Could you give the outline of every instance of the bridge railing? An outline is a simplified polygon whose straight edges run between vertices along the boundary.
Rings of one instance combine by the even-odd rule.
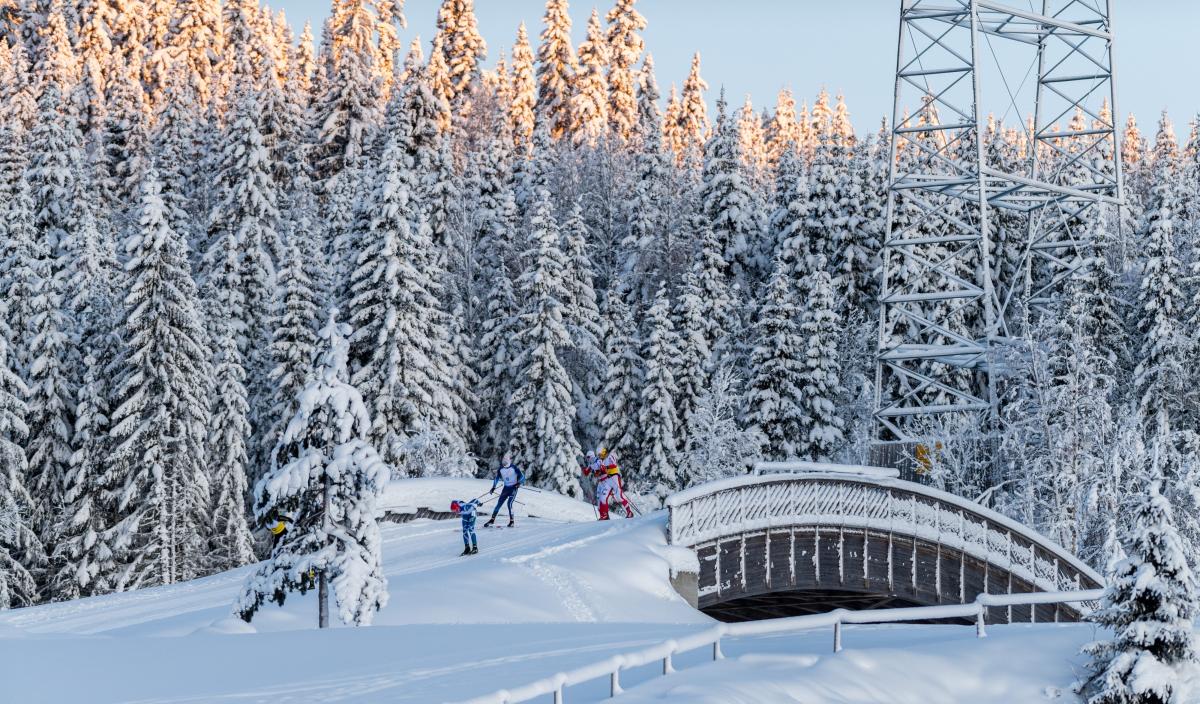
[[[760,475],[717,481],[672,495],[666,502],[670,515],[668,539],[672,545],[693,546],[735,534],[800,524],[851,527],[871,530],[903,532],[945,545],[1008,570],[1043,591],[1070,591],[1103,583],[1099,575],[1073,555],[1028,528],[1000,514],[956,496],[929,487],[886,477],[848,474],[814,473],[802,475]]]
[[[1082,591],[1025,593],[1008,595],[981,594],[974,602],[964,604],[854,611],[839,609],[828,613],[737,623],[722,623],[697,633],[610,657],[604,660],[509,689],[502,689],[457,704],[514,704],[552,695],[554,704],[564,704],[564,690],[568,687],[591,681],[609,679],[610,698],[623,692],[620,682],[621,671],[660,662],[663,676],[674,673],[673,656],[701,649],[710,649],[713,662],[723,658],[721,643],[724,638],[731,638],[798,633],[828,627],[833,628],[833,652],[840,652],[843,648],[842,625],[847,624],[878,624],[951,619],[972,619],[975,624],[977,637],[986,638],[985,618],[988,607],[997,607],[1071,603],[1096,603],[1103,597],[1104,589]]]

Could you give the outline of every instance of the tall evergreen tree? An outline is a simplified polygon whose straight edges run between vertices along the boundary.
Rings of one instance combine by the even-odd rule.
[[[679,487],[676,469],[679,461],[678,450],[679,421],[676,409],[678,390],[673,372],[674,361],[679,357],[679,342],[670,317],[670,303],[665,286],[661,286],[646,316],[641,355],[644,366],[644,375],[641,387],[638,421],[642,439],[633,480],[646,491],[658,497],[660,501]]]
[[[843,391],[839,376],[838,330],[840,325],[835,310],[833,283],[821,258],[817,256],[816,267],[807,281],[799,334],[805,342],[802,354],[803,369],[800,378],[800,397],[803,402],[800,434],[796,451],[800,458],[816,461],[829,461],[843,438],[844,420],[839,417],[835,400]]]
[[[221,571],[235,568],[254,561],[252,540],[246,523],[245,506],[249,458],[246,446],[250,433],[248,394],[245,383],[245,370],[237,343],[234,320],[225,318],[213,338],[213,393],[211,431],[208,440],[208,472],[211,476],[212,496],[212,531],[210,561],[212,570]]]
[[[0,297],[0,609],[33,605],[38,597],[34,574],[45,562],[44,549],[31,523],[35,503],[24,484],[26,460],[21,444],[28,430],[24,420],[26,388],[19,377],[13,370],[7,342],[11,334],[6,325],[7,301]]]
[[[480,79],[482,62],[486,59],[486,43],[478,31],[472,0],[443,0],[437,16],[438,31],[442,39],[441,47],[448,70],[450,89],[449,99],[452,105],[457,107],[469,91],[472,83]]]
[[[454,409],[445,385],[453,370],[445,366],[448,337],[428,257],[432,247],[430,230],[414,198],[410,174],[405,170],[408,136],[403,132],[393,137],[385,148],[375,187],[360,217],[365,219],[362,249],[350,283],[352,323],[357,329],[352,339],[353,383],[364,392],[372,413],[371,439],[385,461],[401,473],[419,475],[424,469],[410,462],[408,443],[420,433],[448,433],[453,425]],[[456,445],[463,439],[455,437],[446,440]]]
[[[593,9],[588,23],[585,41],[579,47],[576,73],[571,97],[570,114],[572,122],[571,131],[574,144],[593,146],[605,135],[608,127],[608,84],[605,71],[610,62],[609,49],[605,39],[597,10]]]
[[[536,112],[538,122],[545,124],[551,137],[556,140],[569,133],[574,122],[571,101],[574,94],[578,66],[570,34],[571,24],[567,0],[547,0],[543,29],[537,53],[537,70],[538,90]]]
[[[806,350],[808,342],[800,333],[801,311],[796,299],[793,279],[783,261],[778,259],[759,309],[755,332],[755,346],[749,360],[753,375],[750,381],[748,395],[748,420],[763,439],[762,456],[766,459],[779,461],[799,458],[810,449],[805,437],[808,429],[804,392],[809,389],[806,364],[807,358],[798,356],[799,351]]]
[[[637,91],[641,80],[635,68],[640,59],[645,42],[639,33],[647,28],[646,20],[635,8],[636,0],[617,0],[605,16],[608,26],[605,38],[609,57],[607,78],[608,90],[608,132],[621,142],[631,140],[637,130],[639,119]]]
[[[1195,578],[1186,561],[1170,505],[1159,491],[1160,474],[1152,470],[1146,494],[1137,509],[1128,557],[1113,566],[1104,599],[1092,620],[1113,630],[1113,638],[1089,646],[1087,650],[1093,656],[1093,673],[1083,690],[1089,704],[1167,703],[1174,700],[1179,680],[1177,667],[1196,661],[1192,623],[1198,610]]]
[[[704,212],[722,249],[721,254],[728,266],[726,274],[734,277],[736,281],[744,283],[757,279],[761,268],[755,258],[757,242],[761,233],[757,231],[754,215],[754,195],[744,176],[741,153],[736,131],[736,123],[727,115],[723,92],[718,104],[717,126],[705,149],[703,184],[701,192]]]
[[[675,400],[681,435],[678,448],[687,452],[693,449],[696,439],[691,434],[691,420],[711,382],[710,366],[712,354],[707,335],[708,321],[704,320],[706,292],[700,287],[697,271],[691,270],[685,274],[678,293],[673,314],[674,326],[679,338],[679,350],[673,365],[673,373],[677,388]]]
[[[531,481],[570,496],[581,497],[582,490],[576,475],[580,449],[574,434],[575,406],[572,399],[570,379],[560,359],[560,351],[571,347],[570,335],[562,322],[564,301],[568,296],[564,280],[568,263],[561,249],[559,228],[553,216],[549,191],[537,188],[530,222],[529,249],[525,257],[531,264],[517,282],[523,303],[516,343],[520,351],[517,359],[518,385],[511,401],[513,409],[511,453],[528,467]]]
[[[610,293],[606,299],[605,322],[605,350],[608,366],[603,390],[600,396],[599,413],[603,446],[618,457],[632,457],[641,446],[641,429],[638,413],[640,405],[643,370],[640,336],[631,310],[621,296]]]
[[[113,585],[118,591],[191,579],[202,572],[210,518],[209,480],[204,463],[209,412],[210,373],[208,350],[200,319],[198,295],[188,269],[186,244],[166,223],[156,172],[151,168],[142,183],[138,221],[140,229],[127,237],[123,247],[128,254],[124,316],[118,332],[126,347],[117,365],[116,404],[111,427],[113,447],[102,482],[114,488],[119,574]]]
[[[512,50],[512,74],[511,79],[513,96],[509,110],[512,135],[518,152],[523,155],[526,148],[531,144],[535,125],[535,110],[539,95],[535,72],[534,55],[530,44],[524,22],[519,25],[517,37]]]
[[[337,323],[335,308],[320,333],[322,352],[313,378],[296,400],[296,412],[278,441],[270,471],[254,488],[254,510],[259,525],[272,527],[283,521],[285,528],[267,560],[248,579],[234,611],[248,622],[267,600],[283,604],[289,591],[318,589],[320,628],[328,627],[328,590],[332,587],[341,622],[352,625],[370,625],[375,613],[387,603],[386,579],[382,573],[381,539],[375,505],[387,481],[387,469],[368,440],[372,422],[360,392],[348,382],[349,326]]]

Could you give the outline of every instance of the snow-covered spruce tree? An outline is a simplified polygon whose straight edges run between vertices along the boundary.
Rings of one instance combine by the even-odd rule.
[[[805,229],[808,213],[808,180],[804,173],[797,144],[791,143],[783,149],[777,162],[772,215],[770,221],[770,235],[768,241],[772,250],[764,252],[777,267],[782,266],[797,280],[806,275],[809,270],[809,242]]]
[[[353,190],[349,184],[339,183],[343,174],[354,168],[361,168],[363,154],[379,120],[380,100],[374,66],[375,47],[373,41],[377,20],[367,0],[340,0],[335,3],[327,25],[330,31],[328,43],[322,42],[326,63],[316,87],[312,110],[312,123],[318,132],[311,154],[317,191],[328,217],[348,217],[348,207],[352,204],[343,196]]]
[[[608,85],[605,71],[610,59],[598,12],[594,7],[587,25],[586,40],[579,46],[577,68],[571,99],[570,111],[572,122],[571,133],[573,142],[576,146],[585,145],[594,147],[606,133],[608,126]]]
[[[709,124],[707,116],[707,103],[704,93],[709,87],[700,74],[700,53],[693,56],[689,73],[683,84],[677,113],[671,130],[665,130],[668,143],[676,155],[678,164],[697,163],[704,149],[705,140],[709,139]]]
[[[678,488],[676,469],[679,460],[677,440],[679,424],[676,408],[676,398],[678,391],[672,369],[679,355],[678,339],[670,317],[670,301],[664,284],[659,290],[645,317],[641,357],[645,366],[638,414],[638,424],[642,437],[636,464],[636,471],[628,472],[631,481],[643,491],[658,497],[660,501]]]
[[[640,338],[632,310],[619,294],[612,292],[606,298],[604,319],[605,327],[605,352],[608,365],[603,390],[599,399],[599,414],[602,444],[618,457],[631,459],[641,446],[641,427],[638,419],[643,373]]]
[[[481,65],[487,54],[486,43],[478,31],[472,0],[442,0],[437,19],[437,28],[442,40],[441,47],[447,68],[451,92],[449,98],[452,106],[457,107],[469,92],[472,83],[480,79]]]
[[[679,288],[673,312],[673,323],[679,339],[678,354],[673,363],[673,373],[678,391],[675,397],[678,423],[681,433],[677,443],[678,448],[685,452],[690,451],[698,438],[692,438],[690,421],[711,381],[710,370],[712,353],[706,332],[708,323],[704,318],[704,302],[707,292],[700,288],[697,273],[693,270],[686,273]]]
[[[172,229],[190,243],[198,243],[205,234],[205,219],[195,217],[197,197],[196,180],[199,174],[198,132],[200,115],[194,92],[179,65],[170,73],[161,98],[160,112],[151,135],[149,149],[158,168],[162,186],[162,197],[165,208],[164,215]]]
[[[29,341],[29,365],[27,371],[26,422],[29,430],[25,446],[28,461],[26,485],[37,501],[31,519],[43,542],[50,543],[54,538],[56,518],[64,501],[62,494],[72,452],[72,430],[74,423],[74,391],[70,385],[72,357],[63,292],[66,272],[62,257],[49,255],[45,246],[38,244],[35,249],[39,257],[35,265],[35,284],[31,308],[30,328],[23,333]]]
[[[1152,469],[1145,496],[1137,509],[1127,557],[1114,565],[1108,577],[1108,586],[1100,609],[1091,616],[1093,621],[1112,630],[1112,639],[1087,645],[1085,651],[1093,657],[1092,675],[1081,688],[1088,704],[1167,704],[1174,701],[1180,679],[1179,666],[1195,662],[1195,647],[1192,626],[1198,607],[1195,578],[1185,558],[1170,504],[1159,492],[1160,474]]]
[[[777,95],[776,107],[767,126],[768,156],[770,165],[776,170],[787,151],[793,151],[798,157],[802,138],[802,126],[797,118],[796,101],[790,89],[782,88]]]
[[[156,171],[151,168],[142,183],[137,230],[125,239],[127,281],[124,316],[118,332],[126,347],[114,368],[117,376],[111,432],[113,447],[102,482],[112,488],[117,519],[115,544],[120,572],[112,585],[118,591],[185,580],[200,575],[208,548],[209,484],[204,462],[210,399],[209,354],[200,318],[197,292],[188,269],[186,244],[165,222]]]
[[[75,205],[79,165],[83,163],[76,123],[58,76],[67,70],[54,68],[70,60],[48,56],[42,63],[42,70],[49,71],[38,100],[38,119],[27,142],[30,156],[26,177],[32,202],[32,234],[34,245],[32,298],[29,302],[27,329],[18,333],[28,341],[25,375],[28,389],[26,422],[30,431],[25,445],[29,462],[26,486],[37,501],[33,520],[44,543],[51,538],[53,520],[62,502],[62,489],[71,453],[74,393],[71,384],[71,370],[74,360],[68,337],[69,325],[63,303],[67,274],[65,245],[77,226],[78,215]],[[64,39],[57,37],[61,15],[52,13],[53,40],[46,50],[71,51],[58,46]]]
[[[52,561],[48,593],[53,600],[65,600],[110,591],[115,568],[109,528],[111,488],[101,483],[111,446],[109,427],[113,389],[110,372],[120,344],[114,332],[120,271],[109,237],[101,233],[86,197],[76,200],[79,213],[78,227],[70,234],[65,248],[69,262],[66,306],[72,320],[71,344],[80,350],[82,358],[73,373],[72,385],[76,390],[73,409],[72,452],[62,488],[62,503],[55,518]]]
[[[534,55],[530,45],[525,24],[521,22],[512,51],[512,100],[509,109],[509,116],[514,145],[518,154],[524,155],[527,148],[531,145],[535,124],[535,108],[538,98],[538,91],[535,73]]]
[[[226,319],[232,321],[246,388],[251,436],[247,441],[251,477],[260,476],[273,441],[264,434],[270,423],[271,389],[267,382],[269,371],[274,365],[268,354],[272,329],[272,298],[276,286],[272,246],[277,237],[275,227],[279,217],[276,187],[258,123],[260,108],[258,94],[246,79],[241,79],[234,92],[235,105],[226,130],[214,206],[208,218],[208,249],[203,260],[203,276],[209,333],[214,340],[221,334],[220,327]],[[248,73],[251,67],[244,65],[238,70]]]
[[[352,321],[356,328],[352,341],[352,381],[364,394],[372,414],[371,439],[385,462],[404,475],[421,475],[424,468],[409,465],[405,445],[412,436],[428,430],[440,430],[453,411],[443,385],[449,373],[436,346],[446,344],[447,334],[437,313],[440,306],[426,259],[432,247],[429,229],[413,197],[405,168],[405,135],[395,135],[385,148],[373,193],[360,214],[365,226],[358,261],[350,282]]]
[[[754,216],[754,195],[744,175],[735,121],[727,113],[723,90],[717,106],[718,111],[717,124],[712,137],[705,146],[703,184],[701,195],[704,215],[710,223],[721,249],[721,254],[728,268],[725,273],[743,284],[758,280],[765,269],[755,258],[759,235]]]
[[[285,529],[272,547],[270,556],[247,581],[234,611],[248,622],[268,599],[282,605],[290,591],[306,592],[317,587],[319,603],[318,626],[328,627],[328,589],[332,588],[342,623],[369,626],[376,612],[387,604],[386,580],[382,573],[381,541],[375,505],[387,482],[387,468],[367,439],[372,425],[361,393],[347,381],[350,326],[337,323],[335,308],[319,334],[323,349],[313,378],[296,399],[296,412],[278,440],[270,471],[254,487],[254,512],[260,526],[274,526],[283,521]]]
[[[480,353],[478,357],[482,412],[477,417],[487,420],[479,434],[479,458],[498,461],[508,447],[512,412],[511,400],[518,385],[516,362],[518,355],[517,333],[519,329],[517,318],[518,309],[508,268],[502,256],[493,268],[486,296],[486,311],[479,340]]]
[[[808,197],[808,211],[804,231],[810,255],[823,257],[829,267],[837,267],[844,262],[839,247],[853,238],[847,231],[849,226],[848,217],[850,210],[848,201],[849,151],[842,143],[841,137],[829,131],[819,139],[809,174]]]
[[[608,113],[609,133],[619,141],[626,142],[632,139],[638,127],[639,115],[637,92],[641,79],[635,69],[644,48],[644,41],[639,32],[646,29],[646,20],[635,8],[636,0],[617,0],[605,16],[608,26],[606,36],[609,58],[607,77],[608,89]]]
[[[213,394],[208,447],[208,468],[212,489],[212,530],[209,566],[214,571],[223,571],[247,564],[254,560],[253,544],[246,522],[245,505],[249,459],[246,444],[250,436],[249,411],[242,354],[237,347],[236,322],[229,318],[223,318],[212,339],[213,355]]]
[[[570,335],[563,323],[563,301],[568,297],[564,279],[568,263],[561,249],[559,228],[553,216],[550,192],[539,187],[535,192],[529,234],[528,269],[518,278],[518,290],[523,304],[519,319],[516,341],[519,352],[515,362],[518,384],[512,399],[512,432],[510,450],[516,459],[525,463],[532,482],[570,496],[581,497],[582,491],[577,476],[580,447],[573,433],[576,411],[571,394],[571,382],[558,354],[571,345]]]
[[[695,409],[687,423],[686,433],[689,444],[681,459],[678,475],[682,488],[745,473],[759,457],[762,439],[753,428],[743,428],[738,420],[743,400],[742,383],[736,376],[731,367],[726,365],[716,369],[711,376],[711,381],[699,398]]]
[[[843,159],[849,157],[850,163],[844,173],[844,207],[846,214],[846,226],[837,231],[833,240],[834,254],[831,265],[839,291],[845,291],[838,309],[846,314],[875,315],[874,301],[878,285],[879,251],[885,231],[886,183],[886,154],[880,159],[861,141],[852,154],[843,154]]]
[[[577,204],[572,207],[569,217],[563,226],[563,246],[568,265],[564,273],[564,284],[566,291],[563,312],[563,321],[571,340],[571,348],[562,352],[564,363],[572,379],[576,407],[585,427],[594,416],[591,403],[600,386],[604,363],[600,314],[593,282],[593,266],[588,247],[588,229],[581,207]]]
[[[1177,182],[1164,173],[1163,178],[1155,180],[1142,231],[1145,244],[1144,262],[1137,304],[1140,310],[1137,326],[1142,336],[1133,382],[1133,392],[1147,432],[1168,432],[1179,427],[1175,424],[1182,419],[1184,410],[1181,406],[1186,385],[1186,338],[1182,329],[1182,310],[1184,295],[1181,289],[1182,266],[1176,255]]]
[[[539,124],[545,124],[552,138],[556,140],[569,133],[573,123],[571,99],[575,92],[575,83],[578,67],[570,34],[571,24],[567,0],[547,0],[543,29],[537,53],[537,69],[538,91],[535,113]]]
[[[146,159],[149,140],[145,97],[141,82],[117,65],[115,60],[108,68],[107,105],[99,153],[92,158],[102,160],[105,178],[100,185],[102,192],[102,203],[122,230],[135,227],[134,217],[140,180],[146,167]]]
[[[38,286],[38,274],[43,247],[39,247],[33,226],[33,201],[29,191],[29,185],[23,176],[23,159],[21,142],[0,142],[0,299],[7,303],[9,362],[14,372],[24,379],[27,373],[30,357],[29,352],[32,340],[26,333],[33,327],[35,293]],[[0,137],[13,135],[0,126]]]
[[[212,0],[184,0],[176,4],[176,14],[171,26],[171,33],[168,42],[177,54],[185,76],[200,105],[207,106],[213,97],[218,79],[212,57],[219,55],[221,30],[220,5]]]
[[[717,365],[728,359],[732,361],[737,352],[737,340],[742,331],[738,311],[739,299],[736,288],[730,286],[725,272],[727,267],[720,242],[709,223],[702,218],[692,218],[692,226],[695,231],[698,246],[692,268],[696,278],[696,286],[705,293],[702,298],[702,317],[705,322],[705,338]]]
[[[802,406],[801,432],[795,450],[799,458],[815,461],[828,461],[843,439],[844,420],[839,417],[835,401],[843,391],[839,376],[839,352],[837,347],[840,324],[836,312],[832,279],[826,270],[824,261],[818,256],[815,262],[816,267],[806,282],[800,328],[800,337],[804,341],[800,387]]]
[[[44,548],[31,523],[33,500],[24,485],[26,460],[21,444],[27,432],[24,419],[25,407],[23,400],[27,389],[13,369],[7,342],[11,334],[7,327],[7,301],[0,297],[0,610],[16,606],[31,606],[39,600],[34,574],[45,562]]]
[[[637,134],[626,139],[637,145],[633,168],[636,180],[624,205],[628,231],[621,243],[621,253],[625,259],[620,266],[621,280],[620,287],[625,295],[635,295],[634,301],[640,305],[651,298],[657,280],[671,275],[671,239],[669,230],[664,234],[666,200],[672,186],[670,179],[671,167],[670,156],[663,150],[661,129],[662,119],[657,103],[661,96],[653,72],[653,58],[647,55],[638,90],[638,109]]]
[[[808,443],[804,392],[806,384],[806,358],[798,355],[810,342],[800,335],[800,310],[792,278],[782,260],[777,260],[759,308],[754,333],[755,345],[750,357],[750,368],[753,374],[749,384],[747,404],[747,420],[764,441],[760,455],[765,459],[779,461],[797,458],[810,447]]]
[[[309,383],[317,345],[317,330],[314,322],[317,318],[319,305],[318,294],[307,272],[307,265],[299,244],[294,242],[288,246],[278,277],[277,288],[277,309],[269,351],[274,364],[269,376],[272,383],[273,400],[269,419],[271,423],[266,432],[266,438],[278,438],[295,412],[294,403],[299,394]]]

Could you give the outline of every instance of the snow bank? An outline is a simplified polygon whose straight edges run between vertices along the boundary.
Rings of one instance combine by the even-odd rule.
[[[462,558],[459,522],[421,520],[382,527],[384,568],[391,598],[370,628],[316,630],[316,595],[291,595],[283,608],[267,603],[249,626],[230,619],[230,609],[251,567],[166,587],[0,612],[0,700],[18,702],[103,702],[380,701],[429,704],[481,694],[509,682],[530,680],[707,627],[712,620],[691,608],[670,586],[671,560],[665,537],[665,513],[634,520],[563,522],[517,516],[518,528],[479,528],[480,554]],[[392,506],[426,497],[439,503],[461,488],[491,484],[472,480],[417,480],[396,483],[383,505]],[[565,519],[593,518],[590,507],[561,497],[522,492],[530,512],[546,511]]]
[[[621,698],[623,704],[669,703],[688,704],[872,704],[883,701],[892,704],[1035,704],[1039,702],[1079,703],[1079,698],[1071,692],[1071,685],[1086,671],[1087,659],[1079,654],[1081,647],[1096,636],[1095,628],[1089,624],[1039,624],[989,627],[987,639],[977,639],[970,627],[940,626],[847,626],[843,633],[845,651],[831,653],[831,635],[828,628],[797,636],[745,639],[723,645],[727,659],[662,678],[646,678],[644,685],[628,688]],[[1188,674],[1189,683],[1179,702],[1195,702],[1200,695],[1200,670]]]
[[[469,499],[481,496],[490,502],[481,511],[491,512],[496,497],[487,495],[493,483],[490,479],[448,478],[418,478],[414,479],[393,479],[388,485],[378,505],[383,513],[415,515],[422,509],[429,512],[448,513],[450,502],[455,499]],[[514,505],[514,514],[519,517],[536,517],[559,521],[593,521],[597,519],[592,505],[559,494],[530,487],[524,487],[518,491],[517,501]],[[501,510],[507,516],[507,507]]]

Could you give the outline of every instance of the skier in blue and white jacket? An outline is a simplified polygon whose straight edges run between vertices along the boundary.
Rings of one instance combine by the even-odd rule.
[[[513,464],[511,456],[505,455],[502,462],[502,466],[497,469],[490,493],[494,494],[497,486],[502,482],[503,488],[489,521],[485,523],[485,527],[493,525],[502,505],[507,501],[509,520],[508,527],[514,527],[513,505],[518,489],[524,481],[525,476],[521,469]]]
[[[451,511],[459,515],[462,522],[462,533],[464,544],[464,551],[460,554],[464,556],[478,553],[477,538],[475,530],[476,510],[481,505],[481,501],[477,498],[466,501],[456,499],[451,502]]]

